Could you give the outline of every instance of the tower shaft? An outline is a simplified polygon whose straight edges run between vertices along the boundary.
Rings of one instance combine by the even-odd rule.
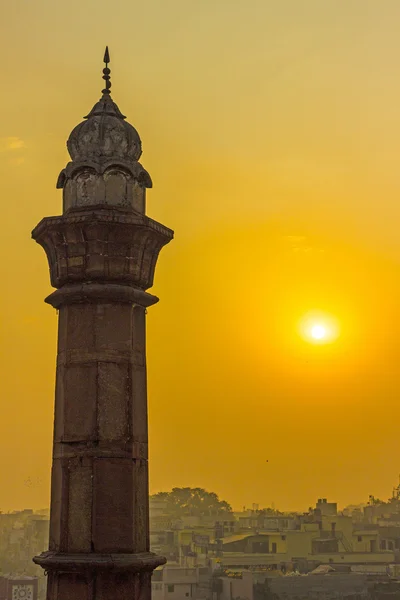
[[[144,214],[145,187],[149,187],[149,177],[137,161],[140,138],[130,125],[122,125],[119,110],[106,93],[81,128],[71,134],[73,151],[79,152],[63,173],[59,187],[64,187],[64,215],[42,219],[31,235],[45,250],[49,263],[51,283],[57,289],[45,300],[58,310],[58,335],[49,549],[33,560],[48,572],[47,600],[148,600],[151,594],[151,572],[166,559],[152,554],[149,547],[148,448],[145,323],[147,308],[159,300],[145,290],[152,286],[156,262],[161,248],[173,238],[173,232]],[[88,132],[96,131],[98,121],[102,123],[103,136],[99,141],[99,151],[95,151],[95,137],[89,139]],[[102,155],[103,149],[109,150],[114,142],[115,157]],[[123,141],[118,145],[114,133],[116,127]]]

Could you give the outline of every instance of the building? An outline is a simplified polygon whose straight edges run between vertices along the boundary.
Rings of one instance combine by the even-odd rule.
[[[75,127],[66,143],[72,160],[59,175],[57,187],[63,190],[63,215],[43,219],[32,232],[32,238],[44,248],[49,262],[51,284],[56,290],[45,301],[58,310],[59,317],[49,548],[33,560],[48,572],[48,600],[61,598],[115,600],[149,598],[151,590],[151,572],[166,560],[150,552],[149,537],[148,458],[145,320],[147,309],[159,300],[146,291],[153,285],[154,272],[159,252],[173,237],[173,231],[146,216],[146,190],[152,186],[151,177],[138,161],[142,153],[140,137],[110,97],[109,53],[106,48],[102,96],[82,122]]]
[[[0,600],[38,600],[38,581],[36,577],[24,576],[13,576],[9,575],[0,577]]]
[[[12,574],[13,577],[29,576],[37,579],[37,591],[39,600],[45,598],[45,579],[43,570],[32,562],[32,556],[44,550],[48,544],[49,530],[49,516],[45,514],[40,514],[30,509],[0,514],[0,573]]]
[[[360,524],[359,520],[354,521],[350,515],[338,512],[336,504],[321,498],[308,514],[283,514],[273,510],[243,511],[224,523],[220,521],[212,528],[205,522],[193,521],[192,527],[184,527],[182,522],[169,523],[169,530],[154,532],[153,542],[169,557],[169,561],[184,567],[192,567],[216,565],[221,568],[236,571],[247,569],[275,572],[289,572],[295,570],[309,572],[322,563],[336,567],[360,565],[381,566],[385,568],[396,563],[398,559],[398,547],[400,540],[400,529],[391,521],[383,525]],[[159,515],[155,521],[161,523]]]
[[[204,567],[190,567],[172,566],[168,565],[154,571],[152,578],[152,600],[185,600],[188,598],[193,598],[199,600],[211,600],[211,572],[210,568]]]
[[[170,530],[156,532],[165,544],[162,548],[170,558],[166,566],[155,571],[152,584],[153,596],[161,600],[179,600],[211,594],[210,600],[281,600],[315,598],[357,600],[361,598],[382,599],[399,593],[400,555],[398,548],[400,540],[400,526],[396,511],[390,513],[389,507],[381,508],[372,524],[366,518],[360,519],[360,510],[354,520],[351,511],[339,512],[336,504],[321,498],[307,514],[282,514],[272,509],[243,511],[228,519],[222,519],[211,527],[207,519],[181,519],[169,523]],[[155,516],[155,523],[161,526],[164,515],[162,511]],[[199,586],[199,574],[205,572],[203,583]]]
[[[320,515],[324,517],[329,516],[336,516],[337,514],[337,503],[328,502],[326,498],[325,498],[317,500],[315,511],[319,513]]]
[[[212,600],[253,600],[254,594],[254,574],[248,571],[243,571],[239,573],[225,574],[215,579],[214,580]]]
[[[334,570],[325,572],[317,571],[304,576],[293,576],[273,578],[268,580],[269,591],[276,600],[307,600],[314,599],[335,600],[339,599],[354,600],[369,600],[385,597],[380,595],[389,592],[389,596],[393,598],[399,593],[400,587],[398,583],[392,582],[387,575],[377,575],[373,576],[361,573],[339,572]]]

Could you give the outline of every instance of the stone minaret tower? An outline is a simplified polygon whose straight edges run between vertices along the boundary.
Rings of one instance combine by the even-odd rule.
[[[137,132],[126,120],[110,96],[109,54],[106,48],[103,76],[106,83],[102,96],[85,119],[71,133],[67,145],[71,160],[58,178],[57,187],[63,189],[63,216],[44,218],[32,232],[32,238],[44,248],[49,262],[51,284],[56,290],[46,299],[59,313],[53,456],[51,485],[50,550],[33,559],[48,572],[47,600],[149,600],[151,593],[151,573],[166,560],[149,552],[148,447],[145,331],[145,313],[158,299],[146,291],[153,285],[154,272],[159,252],[173,237],[173,232],[145,215],[145,196],[152,183],[149,175],[138,161],[141,155],[141,141]]]

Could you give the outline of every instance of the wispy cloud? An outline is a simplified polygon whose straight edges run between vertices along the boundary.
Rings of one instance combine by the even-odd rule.
[[[293,235],[288,235],[284,237],[287,241],[294,244],[305,243],[307,238],[305,236]]]
[[[325,251],[323,249],[310,244],[310,242],[306,236],[294,235],[288,235],[284,236],[284,240],[290,245],[293,252],[308,253],[312,252],[316,252],[320,253]]]
[[[24,141],[18,137],[14,136],[9,136],[11,137],[6,137],[0,138],[0,152],[5,152],[17,150],[27,147]]]

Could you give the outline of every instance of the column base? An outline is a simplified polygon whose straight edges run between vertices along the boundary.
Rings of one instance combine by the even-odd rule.
[[[158,567],[166,563],[166,558],[150,552],[139,553],[135,554],[114,554],[92,553],[75,553],[75,554],[47,551],[33,558],[33,562],[41,567],[47,572],[53,571],[67,573],[93,571],[119,571],[142,572],[151,572]]]

